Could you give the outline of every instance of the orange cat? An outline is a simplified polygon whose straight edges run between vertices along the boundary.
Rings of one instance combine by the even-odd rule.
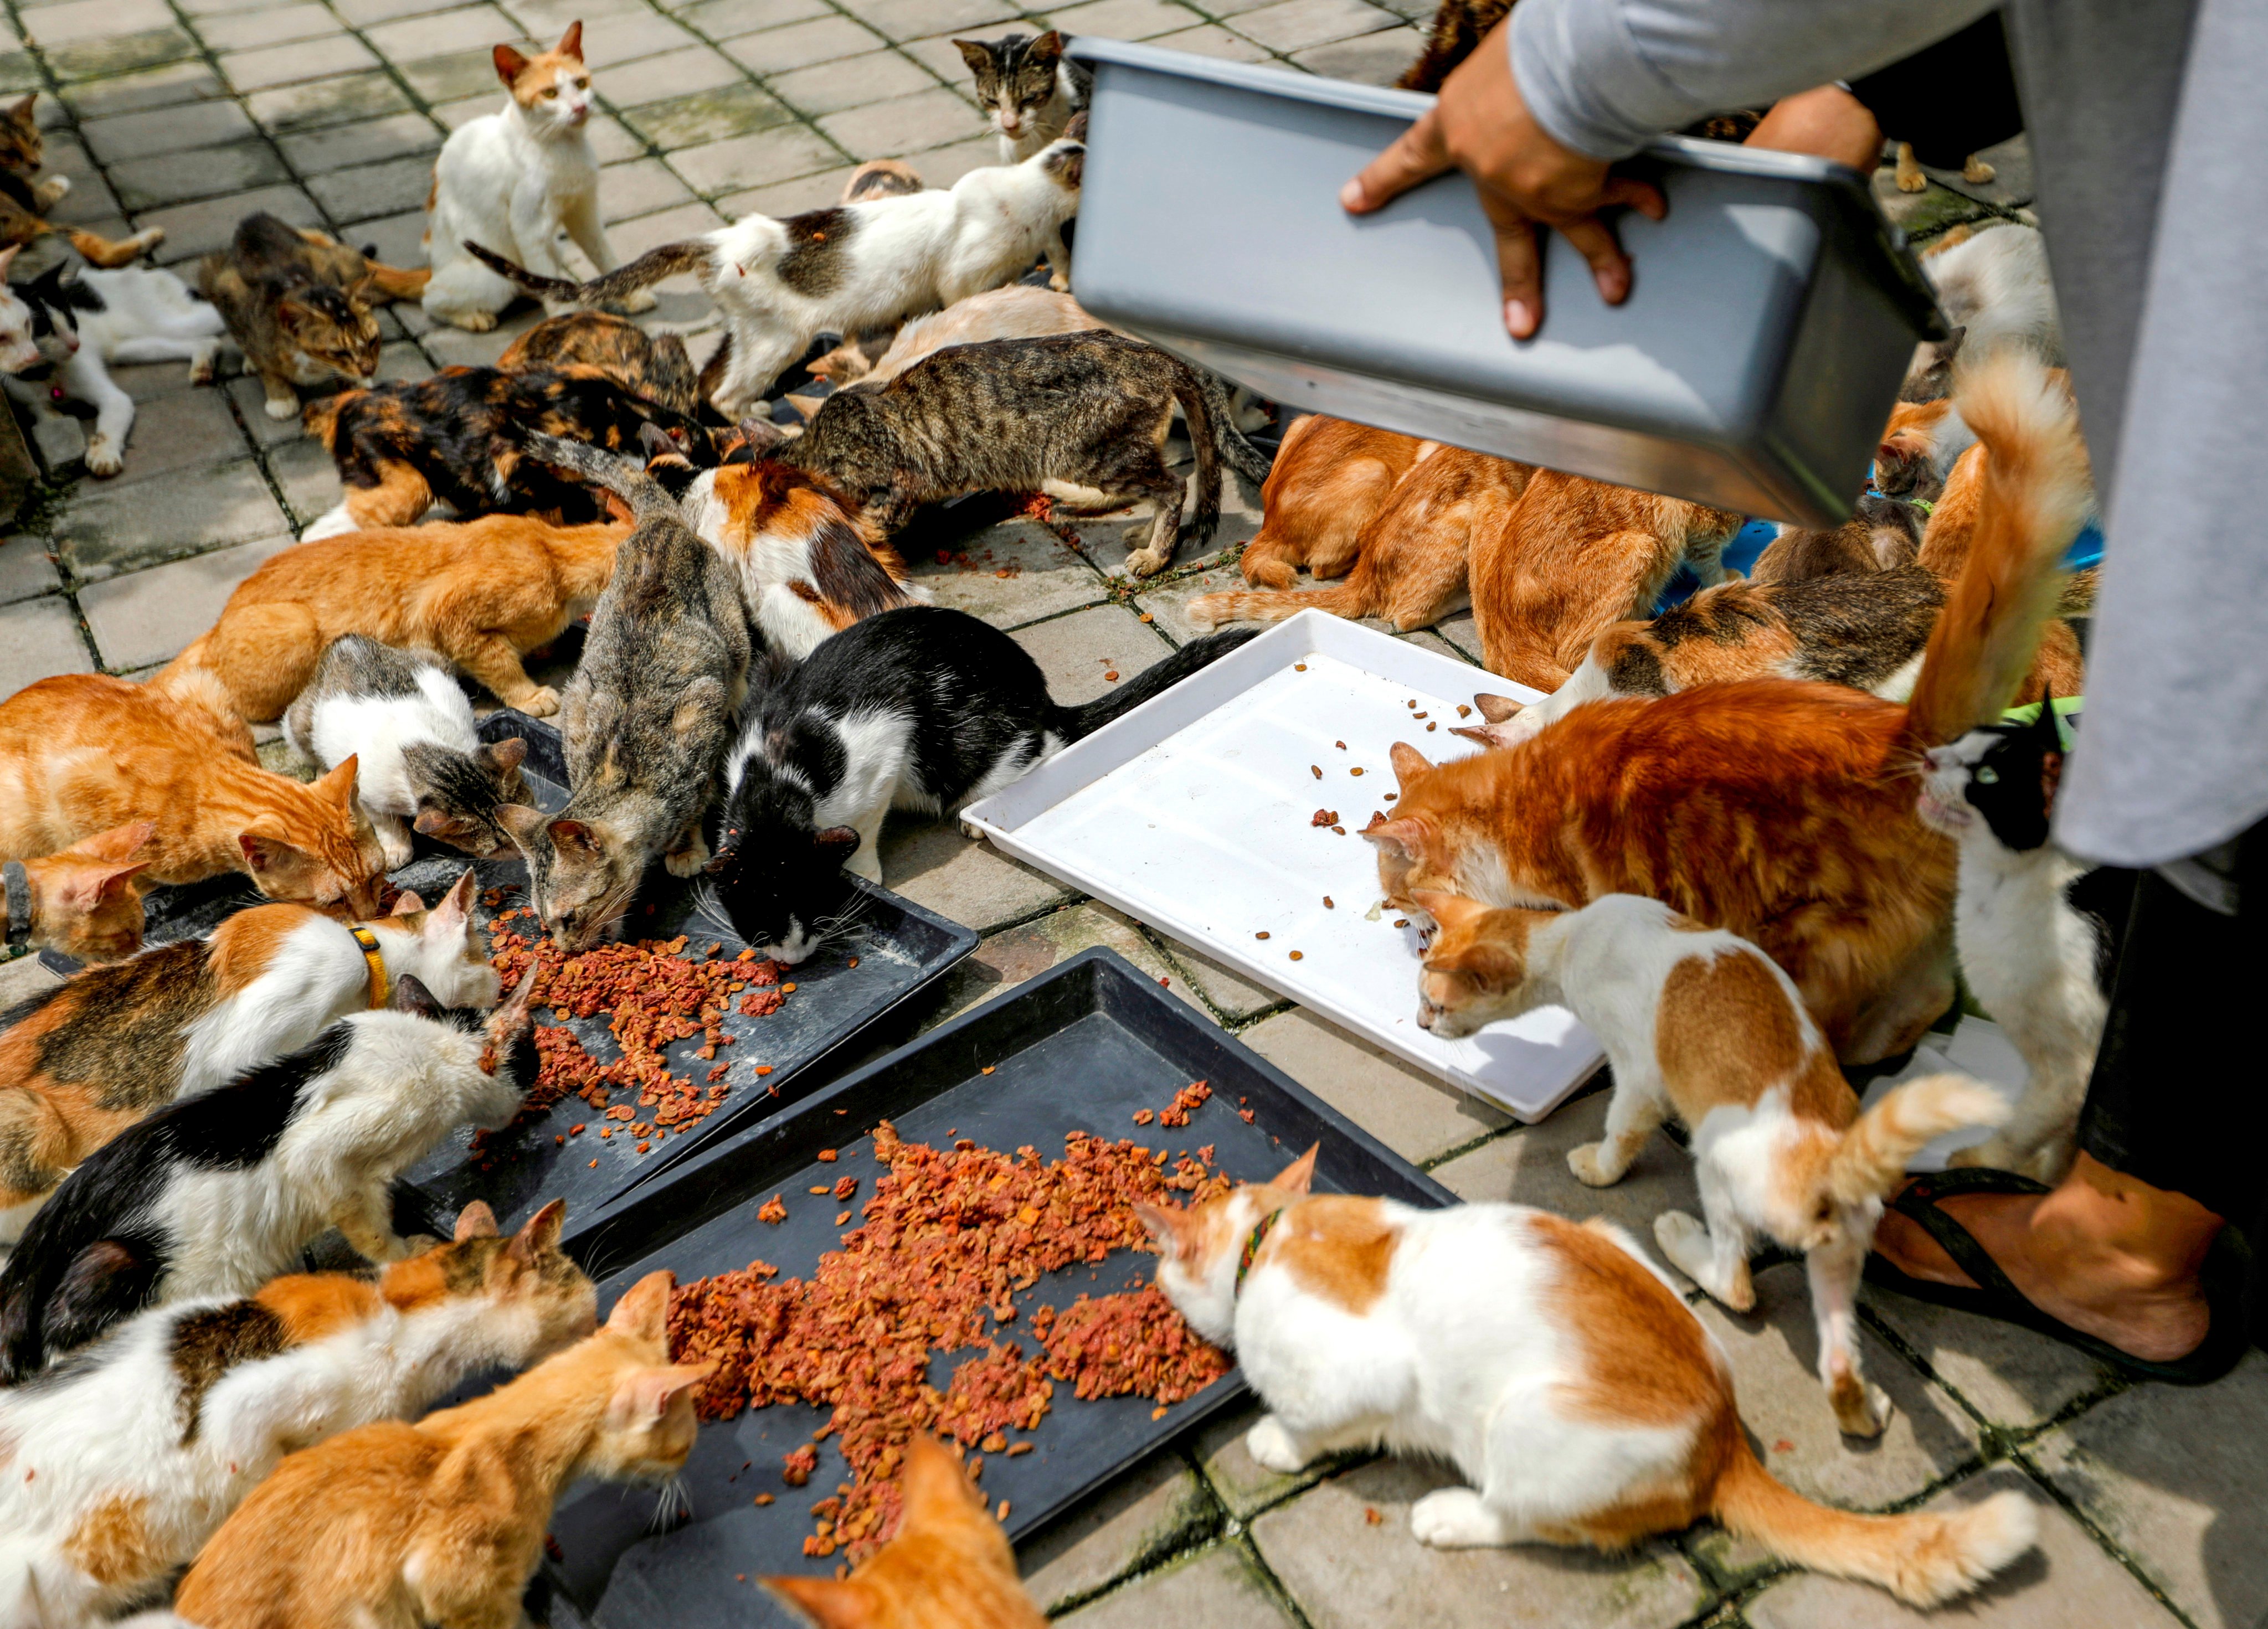
[[[140,947],[145,921],[138,878],[150,863],[135,856],[155,828],[155,822],[137,822],[88,838],[57,854],[22,862],[24,899],[18,899],[14,877],[7,878],[10,944],[17,943],[20,921],[23,942],[33,948],[51,948],[85,963],[107,962],[134,954]]]
[[[895,1537],[843,1580],[802,1576],[766,1576],[761,1581],[796,1607],[820,1629],[1042,1629],[1046,1622],[1020,1583],[1012,1548],[954,1453],[927,1434],[917,1434],[907,1443],[905,1468],[900,1479],[903,1515]]]
[[[1990,466],[1991,450],[1981,441],[1967,449],[1954,463],[1921,536],[1918,561],[1949,586],[1963,569],[1978,528]],[[2075,696],[2085,693],[2085,663],[2076,631],[2061,617],[2087,614],[2095,569],[2091,568],[2066,585],[2058,616],[2044,626],[2031,671],[2014,701],[2018,706],[2039,700],[2044,694]],[[2048,376],[2067,391],[2067,374],[2057,370]]]
[[[654,1485],[680,1471],[697,1435],[691,1391],[715,1365],[670,1366],[664,1329],[673,1277],[666,1270],[648,1274],[623,1295],[601,1329],[489,1395],[410,1424],[394,1421],[364,1427],[287,1457],[208,1542],[176,1591],[174,1613],[202,1629],[283,1629],[286,1625],[512,1625],[522,1622],[521,1595],[539,1560],[556,1494],[577,1476]]]
[[[1358,560],[1358,536],[1413,466],[1438,448],[1439,444],[1316,415],[1300,417],[1286,430],[1263,489],[1264,521],[1239,561],[1245,580],[1257,588],[1291,590],[1301,564],[1320,579],[1344,576]]]
[[[259,767],[248,730],[231,710],[226,693],[208,674],[169,672],[146,685],[104,675],[72,674],[41,679],[0,704],[0,858],[46,855],[134,820],[154,826],[139,852],[150,883],[185,884],[233,871],[247,874],[263,896],[376,915],[384,851],[354,798],[357,764],[350,758],[310,786]]]
[[[587,613],[612,576],[615,551],[629,527],[618,524],[560,527],[522,517],[490,516],[468,522],[371,530],[303,544],[271,557],[235,589],[214,627],[166,669],[166,678],[192,667],[210,670],[226,686],[242,716],[255,723],[278,719],[306,685],[331,640],[352,632],[397,647],[431,651],[460,666],[509,706],[536,717],[556,711],[557,693],[529,679],[521,659],[555,640],[575,618]]]

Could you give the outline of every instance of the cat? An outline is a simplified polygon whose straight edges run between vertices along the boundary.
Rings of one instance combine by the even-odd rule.
[[[358,762],[357,800],[378,835],[389,870],[408,863],[413,855],[412,829],[483,858],[511,853],[511,840],[495,818],[501,804],[533,801],[519,770],[526,751],[525,739],[512,736],[490,744],[479,739],[470,703],[445,664],[428,656],[388,646],[352,633],[334,640],[284,717],[284,733],[290,746],[326,771],[351,756]]]
[[[1539,473],[1528,466],[1460,449],[1417,443],[1380,450],[1391,460],[1407,453],[1412,460],[1369,517],[1354,522],[1351,565],[1342,581],[1324,588],[1235,591],[1204,595],[1189,602],[1188,615],[1200,627],[1236,620],[1274,621],[1311,607],[1352,619],[1382,614],[1404,632],[1433,624],[1469,602],[1469,561],[1488,538],[1511,526],[1523,493]],[[1392,465],[1361,459],[1350,453],[1336,476],[1309,482],[1301,502],[1320,508],[1330,495],[1344,492],[1351,500],[1344,520],[1314,529],[1321,535],[1352,521]],[[1332,434],[1310,442],[1319,454],[1345,447],[1348,438]],[[1311,569],[1342,565],[1336,549],[1307,559]],[[1276,564],[1277,546],[1272,536],[1258,570],[1268,571]]]
[[[682,339],[674,334],[651,334],[626,319],[603,312],[577,311],[546,319],[516,338],[495,363],[502,371],[552,370],[577,367],[591,369],[623,389],[687,419],[696,417],[699,405],[696,374]]]
[[[1154,516],[1130,527],[1125,570],[1135,578],[1153,575],[1171,561],[1178,545],[1184,497],[1184,480],[1166,465],[1162,449],[1174,405],[1184,412],[1196,465],[1193,537],[1203,548],[1218,531],[1223,462],[1257,485],[1268,473],[1267,458],[1233,423],[1226,391],[1217,378],[1144,341],[1099,330],[954,347],[937,351],[880,386],[853,385],[829,397],[803,436],[772,451],[773,460],[824,474],[849,494],[884,536],[903,528],[918,506],[977,492],[1034,493],[1072,488],[1115,508],[1145,497],[1155,503]]]
[[[1934,287],[1947,323],[1959,330],[1959,351],[1963,361],[1974,364],[2004,343],[2030,351],[2053,369],[2068,365],[2043,233],[2036,227],[2011,222],[1945,234],[1924,251],[1920,264]]]
[[[1516,0],[1440,0],[1421,55],[1395,82],[1396,88],[1436,94],[1447,77],[1510,12]]]
[[[384,852],[354,801],[357,766],[350,759],[310,785],[263,768],[225,687],[207,671],[169,670],[145,685],[97,673],[59,675],[38,681],[0,703],[0,859],[46,855],[129,822],[149,820],[156,826],[142,853],[150,883],[183,884],[232,872],[246,874],[262,896],[376,915]]]
[[[510,1123],[538,1074],[530,1009],[534,968],[492,1013],[441,1007],[412,973],[394,980],[387,1007],[341,1018],[298,1051],[252,1068],[208,1091],[157,1108],[89,1154],[33,1214],[0,1278],[0,1385],[20,1384],[63,1352],[85,1345],[143,1308],[196,1295],[249,1294],[297,1262],[307,1244],[333,1226],[364,1258],[382,1266],[414,1252],[394,1229],[391,1184],[453,1129],[468,1123],[493,1130]]]
[[[638,466],[584,444],[539,436],[530,439],[535,455],[629,492],[637,529],[621,544],[616,570],[594,609],[580,662],[563,693],[558,715],[572,796],[556,818],[522,804],[504,807],[499,818],[527,858],[530,904],[560,947],[573,955],[619,924],[650,862],[659,855],[672,876],[690,877],[709,859],[701,822],[715,794],[734,713],[743,698],[753,648],[732,567],[688,525],[675,500]]]
[[[1914,503],[1867,494],[1859,499],[1851,519],[1835,530],[1815,530],[1783,525],[1750,567],[1747,580],[1757,583],[1795,583],[1839,573],[1885,572],[1916,561],[1926,511]]]
[[[828,378],[838,389],[856,382],[878,388],[944,347],[1096,330],[1106,327],[1085,312],[1070,295],[1023,283],[1012,283],[961,299],[943,310],[912,319],[901,327],[879,357],[868,365],[850,341],[810,364],[813,373]]]
[[[33,110],[38,92],[34,90],[0,112],[0,246],[18,249],[46,235],[61,235],[90,264],[106,268],[122,267],[158,247],[165,240],[165,228],[154,226],[114,242],[87,231],[53,224],[44,217],[70,192],[70,178],[59,175],[43,180],[33,179],[44,160],[44,138]]]
[[[912,194],[924,190],[925,184],[918,172],[901,160],[885,158],[868,161],[858,165],[845,183],[840,202],[849,204],[870,198]]]
[[[586,490],[525,457],[530,434],[563,437],[613,449],[637,449],[642,427],[654,423],[703,463],[714,461],[711,433],[686,415],[626,390],[588,366],[517,370],[453,366],[419,380],[349,391],[306,407],[302,421],[332,453],[345,493],[337,521],[310,527],[310,537],[350,530],[416,525],[438,498],[467,519],[494,511],[549,514],[569,525],[605,517]]]
[[[214,627],[189,645],[160,676],[160,683],[195,672],[222,685],[232,711],[254,723],[278,720],[309,684],[332,641],[353,634],[399,649],[431,652],[469,673],[505,705],[535,718],[557,711],[556,692],[531,679],[522,664],[590,611],[607,585],[628,525],[608,523],[562,528],[520,516],[490,516],[467,522],[379,529],[298,545],[270,556],[233,590]]]
[[[762,955],[792,965],[809,958],[848,892],[837,868],[880,883],[877,841],[884,818],[894,807],[941,815],[1012,783],[1038,764],[1247,642],[1249,629],[1211,635],[1185,645],[1095,701],[1072,708],[1053,701],[1040,666],[1011,636],[961,611],[924,606],[885,612],[856,623],[794,664],[773,652],[755,681],[742,732],[729,758],[718,856],[707,868],[718,909]]]
[[[1069,259],[1060,228],[1077,210],[1083,162],[1083,128],[1075,120],[1072,130],[1020,165],[974,169],[949,188],[880,197],[781,218],[754,215],[703,236],[659,246],[613,272],[580,284],[541,275],[475,244],[475,256],[523,288],[552,302],[610,302],[680,273],[694,272],[723,316],[729,349],[711,401],[728,421],[743,418],[821,333],[855,334],[1015,280],[1042,255],[1066,277]]]
[[[1019,1579],[1014,1552],[956,1455],[927,1432],[917,1432],[906,1442],[904,1468],[899,1478],[902,1516],[893,1538],[843,1579],[773,1574],[758,1580],[821,1629],[1044,1629],[1045,1622]]]
[[[1242,1374],[1269,1411],[1244,1438],[1252,1458],[1269,1471],[1296,1472],[1335,1449],[1379,1446],[1448,1461],[1474,1486],[1438,1488],[1410,1507],[1411,1536],[1441,1550],[1537,1542],[1618,1551],[1709,1516],[1783,1562],[1880,1585],[1910,1604],[1930,1607],[1968,1592],[2034,1545],[2037,1517],[2023,1493],[2007,1489],[1959,1511],[1871,1516],[1823,1507],[1786,1488],[1759,1463],[1739,1415],[1727,1359],[1705,1326],[1621,1229],[1600,1218],[1581,1225],[1521,1205],[1479,1202],[1424,1211],[1383,1199],[1310,1195],[1313,1150],[1266,1185],[1247,1185],[1189,1208],[1138,1207],[1160,1248],[1157,1285],[1203,1337],[1235,1351]]]
[[[1464,898],[1428,892],[1418,898],[1439,928],[1423,961],[1418,1024],[1448,1039],[1550,1003],[1565,1004],[1606,1048],[1614,1087],[1602,1140],[1571,1149],[1567,1164],[1579,1181],[1596,1188],[1617,1183],[1656,1127],[1673,1116],[1688,1129],[1705,1221],[1673,1210],[1654,1218],[1654,1238],[1665,1258],[1734,1312],[1754,1310],[1749,1259],[1758,1236],[1804,1255],[1818,1338],[1818,1372],[1844,1434],[1878,1436],[1888,1422],[1889,1398],[1863,1378],[1854,1333],[1856,1288],[1886,1195],[1902,1183],[1908,1162],[1933,1137],[1969,1126],[1998,1125],[2007,1111],[1998,1093],[1955,1075],[1900,1085],[1864,1113],[1788,976],[1749,942],[1683,918],[1655,899],[1608,893],[1573,913],[1490,909]]]
[[[20,99],[0,108],[0,171],[19,177],[33,188],[33,202],[41,209],[54,208],[71,190],[69,178],[58,176],[40,182],[31,180],[44,165],[44,135],[40,127],[36,113],[37,90],[26,92]]]
[[[429,911],[411,894],[395,914],[347,925],[300,905],[277,904],[245,908],[225,918],[208,937],[175,941],[115,963],[84,970],[0,1016],[0,1244],[13,1243],[49,1194],[89,1154],[158,1108],[215,1090],[239,1074],[308,1045],[339,1018],[385,1002],[401,979],[415,978],[452,1007],[486,1008],[497,1001],[498,980],[475,935],[474,873],[468,867],[448,894]]]
[[[1913,194],[1926,190],[1929,179],[1919,164],[1911,143],[1901,141],[1896,143],[1894,178],[1896,187],[1902,193]],[[1961,172],[1963,180],[1974,186],[1992,182],[1997,177],[1996,167],[1973,152],[1965,157]]]
[[[187,285],[171,272],[146,268],[85,271],[61,262],[16,290],[29,314],[31,339],[42,356],[54,364],[51,382],[44,385],[11,377],[8,392],[39,418],[56,416],[55,402],[67,399],[95,407],[95,427],[85,441],[87,473],[104,479],[119,474],[136,412],[134,398],[110,378],[106,364],[187,361],[192,383],[211,383],[225,324],[217,309],[193,297]],[[4,274],[13,248],[0,256],[0,274]]]
[[[1359,558],[1360,535],[1414,466],[1440,449],[1440,444],[1311,413],[1297,418],[1285,429],[1263,492],[1264,520],[1237,562],[1245,580],[1256,589],[1291,590],[1303,565],[1318,579],[1344,576]],[[1207,617],[1213,619],[1208,595],[1191,604],[1209,604]]]
[[[1918,811],[1924,824],[1955,839],[1960,855],[1955,920],[1956,952],[1970,990],[2023,1058],[2029,1074],[2015,1113],[1991,1140],[1953,1155],[1951,1163],[1984,1165],[2053,1184],[2062,1179],[2075,1156],[2078,1119],[2109,1013],[2110,933],[2073,901],[2072,890],[2092,869],[2066,854],[2051,840],[2050,819],[2066,754],[2051,699],[2029,724],[1989,724],[1927,752]]]
[[[1789,973],[1839,1060],[1875,1061],[1908,1048],[1950,1004],[1954,857],[1950,843],[1919,823],[1906,779],[1924,752],[1998,716],[2021,679],[2055,600],[2058,564],[2091,501],[2073,404],[2032,361],[2006,351],[1963,385],[1964,410],[1996,451],[1973,547],[1937,624],[1907,707],[1837,686],[1771,678],[1701,686],[1653,701],[1601,701],[1580,707],[1520,745],[1433,767],[1403,743],[1391,752],[1401,785],[1392,819],[1379,815],[1364,833],[1377,847],[1381,893],[1418,915],[1414,890],[1460,893],[1497,907],[1577,908],[1603,892],[1641,892],[1758,944]]]
[[[520,1600],[541,1556],[556,1498],[578,1477],[648,1486],[674,1482],[697,1439],[693,1390],[716,1365],[670,1365],[665,1331],[672,1275],[666,1270],[646,1275],[624,1294],[600,1330],[488,1395],[411,1423],[372,1423],[288,1457],[218,1529],[182,1581],[173,1607],[179,1618],[209,1629],[261,1629],[271,1625],[419,1624],[509,1625],[525,1621]]]
[[[1052,27],[1035,37],[1014,33],[995,40],[952,40],[973,74],[976,96],[998,137],[1001,165],[1020,164],[1062,136],[1072,118],[1086,107],[1092,91],[1092,70],[1064,56],[1071,39]]]
[[[240,221],[228,247],[206,255],[200,266],[199,290],[217,311],[264,391],[264,413],[272,419],[288,420],[300,413],[298,386],[323,387],[340,381],[365,386],[374,381],[383,338],[372,306],[382,300],[415,298],[423,287],[426,272],[386,266],[314,229],[294,227],[263,211]]]
[[[530,58],[506,44],[494,47],[492,62],[510,97],[502,111],[468,121],[451,135],[435,161],[424,241],[433,270],[423,295],[425,312],[436,320],[474,332],[487,332],[516,296],[513,285],[465,253],[475,244],[541,272],[568,274],[557,240],[570,237],[603,275],[620,266],[604,229],[598,195],[600,171],[586,130],[595,96],[582,50],[582,24],[577,20],[551,50]],[[656,298],[642,288],[626,291],[619,307],[630,314],[653,308]]]
[[[0,864],[0,884],[7,893],[7,943],[10,948],[51,949],[83,963],[107,963],[132,955],[141,948],[145,920],[140,878],[150,862],[135,857],[155,829],[155,822],[141,820],[90,837],[56,854]]]
[[[203,1297],[136,1314],[99,1346],[33,1384],[0,1392],[0,1438],[26,1472],[0,1479],[0,1623],[83,1629],[158,1598],[237,1505],[289,1454],[375,1420],[417,1414],[458,1383],[497,1366],[521,1369],[595,1328],[595,1288],[557,1244],[564,1206],[553,1200],[507,1241],[486,1204],[475,1200],[457,1219],[453,1240],[372,1273],[298,1273],[275,1279],[247,1298]]]

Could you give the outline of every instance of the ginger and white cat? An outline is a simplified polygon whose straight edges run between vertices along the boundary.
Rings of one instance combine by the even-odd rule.
[[[570,275],[557,240],[565,234],[604,275],[620,265],[604,231],[598,198],[599,168],[586,133],[593,104],[593,80],[582,55],[582,24],[577,20],[551,50],[530,58],[506,44],[493,48],[495,70],[511,95],[501,112],[467,122],[450,136],[436,162],[425,241],[433,275],[422,297],[429,316],[475,333],[490,329],[517,293],[512,283],[467,253],[468,239],[546,275]],[[639,289],[627,293],[621,309],[637,312],[652,308],[655,297]]]
[[[86,839],[59,853],[0,866],[0,879],[7,892],[8,943],[33,949],[50,948],[83,963],[105,963],[132,955],[141,948],[145,921],[140,878],[150,862],[136,858],[156,824],[142,820]]]
[[[1382,1199],[1310,1195],[1313,1148],[1268,1185],[1245,1185],[1189,1208],[1138,1207],[1160,1248],[1157,1284],[1203,1337],[1234,1350],[1244,1376],[1270,1411],[1245,1438],[1253,1459],[1268,1470],[1292,1473],[1333,1450],[1380,1445],[1451,1463],[1471,1485],[1432,1491],[1410,1508],[1412,1536],[1438,1549],[1543,1543],[1617,1550],[1710,1516],[1778,1558],[1822,1573],[1876,1583],[1912,1605],[1931,1606],[1968,1593],[2033,1545],[2037,1519],[2026,1496],[2010,1489],[1958,1512],[1867,1516],[1819,1505],[1786,1488],[1759,1463],[1740,1420],[1727,1361],[1704,1325],[1621,1230],[1600,1220],[1580,1225],[1524,1206],[1474,1203],[1426,1212]]]
[[[1789,977],[1752,944],[1725,931],[1705,929],[1652,899],[1609,893],[1577,912],[1492,910],[1461,897],[1428,892],[1418,896],[1440,927],[1422,966],[1418,1024],[1450,1038],[1547,1004],[1565,1004],[1602,1041],[1614,1078],[1603,1141],[1572,1149],[1567,1161],[1577,1179],[1594,1188],[1617,1183],[1653,1131],[1670,1116],[1689,1128],[1705,1222],[1673,1210],[1655,1218],[1654,1236],[1666,1258],[1728,1308],[1745,1312],[1755,1305],[1748,1264],[1758,1235],[1804,1255],[1819,1340],[1819,1373],[1843,1432],[1877,1435],[1888,1422],[1888,1398],[1863,1380],[1854,1332],[1856,1288],[1886,1195],[1901,1182],[1907,1163],[1932,1138],[1968,1126],[1997,1124],[2007,1106],[1992,1090],[1954,1075],[1907,1082],[1864,1113]]]

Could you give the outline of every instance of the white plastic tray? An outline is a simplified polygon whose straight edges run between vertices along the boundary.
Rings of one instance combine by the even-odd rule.
[[[1374,849],[1355,834],[1396,789],[1388,748],[1407,739],[1437,761],[1478,750],[1447,731],[1477,688],[1536,701],[1536,693],[1336,617],[1308,610],[1277,627],[966,811],[962,818],[1007,853],[1117,906],[1432,1074],[1531,1121],[1548,1114],[1602,1064],[1596,1040],[1562,1008],[1544,1009],[1456,1041],[1438,1040],[1417,1025],[1419,940],[1380,903]],[[1338,811],[1345,835],[1309,824],[1319,806]]]

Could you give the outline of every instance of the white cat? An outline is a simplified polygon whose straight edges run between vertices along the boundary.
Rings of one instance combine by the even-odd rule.
[[[1959,353],[1963,367],[1971,367],[2003,344],[2030,349],[2051,368],[2068,365],[2043,234],[2036,228],[2014,223],[1995,226],[1925,256],[1921,264],[1935,288],[1948,323],[1962,330]]]
[[[490,330],[517,293],[512,284],[466,253],[468,239],[526,268],[561,277],[570,274],[556,241],[564,231],[603,275],[620,265],[603,229],[598,198],[599,168],[585,131],[593,102],[591,76],[582,59],[580,21],[571,24],[556,47],[531,59],[505,44],[494,47],[495,69],[512,96],[501,112],[469,121],[450,136],[437,160],[425,245],[433,274],[422,299],[431,318],[473,332]],[[655,297],[642,289],[622,302],[621,310],[651,310]]]

